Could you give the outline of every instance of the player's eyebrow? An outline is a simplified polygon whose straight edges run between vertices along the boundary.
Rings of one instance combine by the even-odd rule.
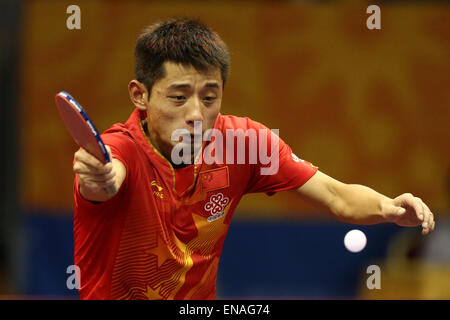
[[[171,85],[170,84],[169,89],[182,89],[191,88],[191,85],[188,83],[175,83]],[[213,82],[207,82],[205,85],[205,87],[210,88],[214,88],[219,89],[219,84],[215,81]]]
[[[191,85],[187,83],[175,83],[171,85],[170,84],[169,89],[176,89],[191,88]]]
[[[216,82],[207,82],[205,85],[205,87],[212,88],[220,89],[219,88],[219,84]]]

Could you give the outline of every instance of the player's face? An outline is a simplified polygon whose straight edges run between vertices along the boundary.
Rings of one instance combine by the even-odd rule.
[[[194,122],[201,123],[202,136],[205,131],[213,127],[221,106],[222,92],[222,80],[219,68],[206,72],[200,72],[191,66],[186,66],[170,62],[165,62],[165,77],[156,81],[152,89],[150,97],[147,107],[147,116],[150,139],[164,156],[170,160],[171,149],[179,142],[171,140],[172,133],[178,129],[187,129],[192,135],[194,132]]]

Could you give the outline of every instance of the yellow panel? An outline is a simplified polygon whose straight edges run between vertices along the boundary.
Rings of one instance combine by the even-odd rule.
[[[231,76],[225,90],[222,112],[250,117],[280,131],[281,136],[301,158],[311,161],[326,173],[342,181],[367,185],[392,197],[404,192],[416,194],[426,201],[434,211],[445,211],[448,207],[447,186],[450,154],[448,121],[450,117],[450,69],[448,61],[450,46],[450,7],[443,5],[386,6],[382,8],[382,31],[369,31],[365,26],[365,7],[346,4],[316,5],[240,2],[204,4],[192,2],[98,1],[76,1],[81,9],[81,30],[67,30],[66,23],[68,1],[27,1],[25,7],[22,53],[22,172],[23,200],[26,207],[70,210],[72,206],[72,158],[76,148],[58,116],[53,100],[54,94],[61,90],[69,91],[87,109],[100,131],[117,122],[124,122],[133,108],[128,98],[127,84],[133,77],[133,53],[136,37],[145,25],[158,19],[178,15],[193,15],[203,20],[220,34],[229,46],[232,58]],[[251,196],[243,200],[238,210],[255,212],[252,216],[266,217],[277,211],[306,212],[316,210],[287,193],[269,198],[262,195]]]

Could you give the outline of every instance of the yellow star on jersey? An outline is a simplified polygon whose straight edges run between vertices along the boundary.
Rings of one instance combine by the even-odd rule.
[[[174,259],[174,258],[170,251],[168,247],[165,243],[160,234],[161,233],[158,233],[157,240],[157,246],[149,250],[146,250],[145,253],[149,254],[156,255],[158,268],[159,269],[164,262],[169,259]]]
[[[149,286],[147,286],[147,291],[143,294],[150,300],[160,300],[165,298],[160,294],[160,289],[159,291],[157,286],[156,289],[153,289]]]

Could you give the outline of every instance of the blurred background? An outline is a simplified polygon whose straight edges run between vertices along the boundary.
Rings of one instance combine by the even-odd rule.
[[[218,32],[229,46],[232,61],[230,78],[225,90],[221,113],[248,117],[280,130],[280,135],[300,157],[313,163],[325,173],[341,181],[366,185],[392,198],[409,191],[424,200],[435,214],[436,229],[432,235],[422,237],[419,228],[402,228],[389,224],[361,227],[338,222],[287,192],[268,197],[263,194],[247,195],[236,211],[226,240],[218,276],[218,298],[450,299],[450,4],[444,1],[69,1],[44,0],[24,1],[2,0],[0,4],[1,132],[0,298],[79,298],[77,291],[66,288],[67,267],[73,264],[73,185],[72,158],[77,148],[63,125],[54,103],[54,94],[65,89],[84,106],[101,132],[115,123],[126,121],[133,108],[128,96],[127,85],[134,76],[134,46],[137,36],[144,27],[158,19],[176,16],[198,17]],[[354,228],[364,231],[369,242],[361,253],[349,253],[343,245],[344,234]],[[381,30],[368,30],[366,7],[377,3],[381,9]],[[367,267],[374,264],[381,268],[381,290],[370,290],[366,287]],[[68,30],[66,8],[74,3],[81,8],[81,30]]]

